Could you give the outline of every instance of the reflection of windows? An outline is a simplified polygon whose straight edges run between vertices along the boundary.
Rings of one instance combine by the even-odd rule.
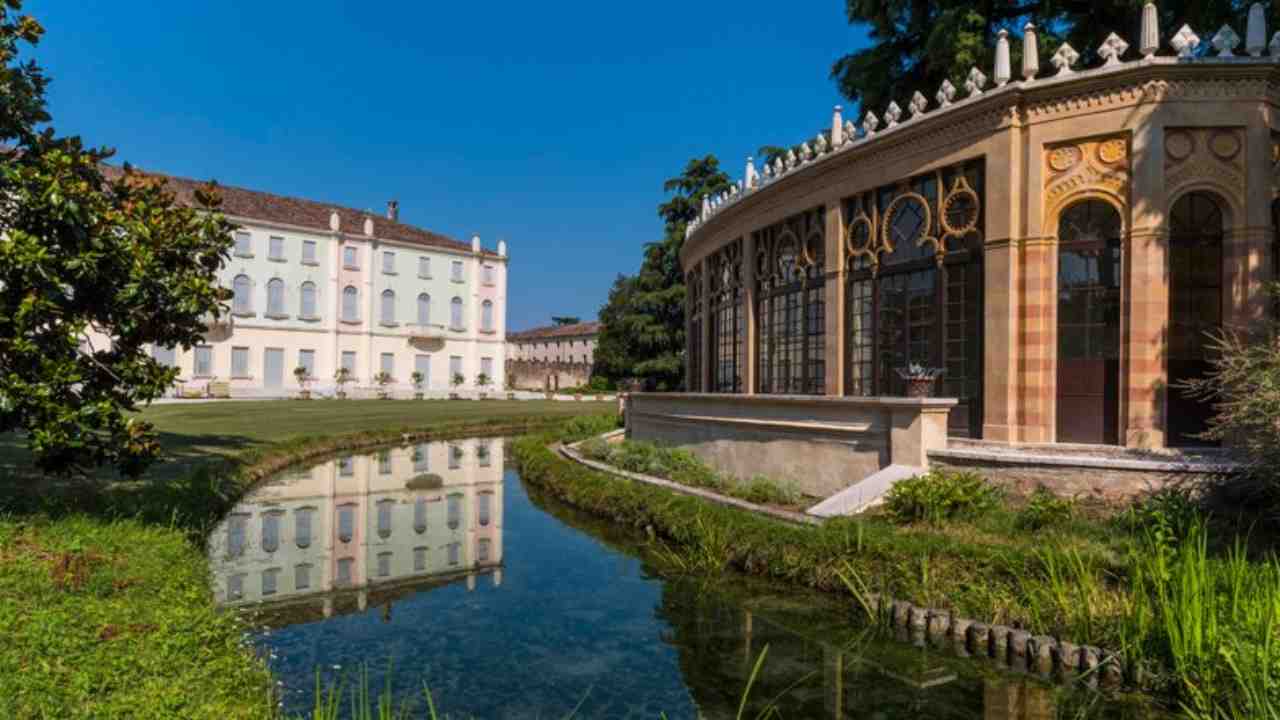
[[[348,477],[354,475],[354,461],[352,457],[349,456],[338,459],[339,476]]]
[[[491,541],[487,538],[479,538],[477,546],[477,562],[481,563],[488,562],[490,558],[490,547]]]
[[[491,451],[489,443],[484,442],[477,445],[477,453],[478,465],[481,467],[489,467],[491,463],[490,459]]]
[[[450,530],[455,530],[461,525],[462,507],[463,496],[460,494],[450,494],[447,499],[447,524]]]
[[[429,470],[429,446],[426,444],[420,444],[415,447],[413,456],[414,470],[420,472],[424,472]]]
[[[354,533],[354,505],[344,505],[338,508],[338,537],[341,543],[349,543],[353,539]]]
[[[243,598],[244,594],[243,589],[245,573],[236,573],[227,577],[227,596],[228,600],[238,600]]]
[[[347,557],[337,559],[337,575],[334,583],[343,588],[352,584],[352,574],[354,559]]]
[[[384,451],[378,455],[378,470],[380,475],[390,475],[392,472],[392,458],[389,451]]]
[[[300,508],[295,511],[295,543],[299,549],[305,549],[309,547],[311,543],[312,531],[312,518],[315,512],[315,508]]]
[[[461,466],[461,461],[463,454],[461,447],[452,445],[449,448],[449,469],[459,469]]]
[[[278,578],[281,571],[279,568],[270,568],[263,571],[262,576],[262,583],[261,594],[264,596],[272,595],[277,592]]]
[[[386,499],[378,501],[377,506],[377,532],[379,537],[385,540],[392,534],[392,512],[395,503],[394,500]]]
[[[414,529],[415,533],[420,534],[424,533],[427,529],[428,524],[427,519],[428,504],[426,498],[422,497],[418,497],[415,501],[414,508]]]
[[[428,549],[425,547],[417,547],[413,549],[413,554],[414,572],[424,572],[427,568],[427,557]]]
[[[461,543],[456,542],[449,544],[447,547],[448,563],[451,566],[456,566],[460,564],[461,559],[460,557]]]
[[[300,564],[295,567],[295,590],[305,590],[310,588],[311,584],[311,571],[313,566],[309,564]]]
[[[379,577],[389,577],[391,573],[391,562],[393,554],[389,552],[378,553],[377,560],[377,573]]]
[[[249,515],[237,514],[228,517],[227,526],[228,535],[227,540],[227,558],[240,558],[244,553]]]
[[[493,496],[493,492],[483,492],[478,495],[478,522],[481,527],[487,527],[491,519],[491,507]]]
[[[283,511],[274,511],[263,514],[262,537],[261,541],[263,550],[268,553],[274,553],[279,547],[280,520],[283,515]]]

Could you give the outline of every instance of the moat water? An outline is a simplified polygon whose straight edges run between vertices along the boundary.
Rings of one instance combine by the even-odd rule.
[[[974,718],[1012,720],[1058,718],[1159,718],[1144,704],[1053,686],[993,666],[885,638],[859,623],[848,602],[737,577],[711,582],[662,577],[646,557],[654,557],[644,535],[595,521],[540,495],[505,464],[502,439],[467,439],[338,457],[285,472],[247,496],[209,538],[214,593],[220,604],[247,614],[256,629],[250,639],[277,675],[285,712],[299,715],[312,709],[316,682],[351,685],[362,672],[375,693],[388,686],[400,701],[414,703],[425,718],[424,686],[429,688],[437,709],[453,718],[691,718],[737,718],[743,691],[762,652],[765,656],[742,718],[755,718],[772,707],[787,718]]]

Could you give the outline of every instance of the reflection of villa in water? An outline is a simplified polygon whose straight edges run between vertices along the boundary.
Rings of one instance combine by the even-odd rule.
[[[363,610],[369,593],[417,581],[466,579],[469,589],[478,573],[492,571],[495,585],[501,583],[502,542],[503,470],[501,439],[482,439],[445,443],[426,443],[369,454],[345,456],[305,469],[285,473],[241,500],[210,538],[210,558],[214,573],[214,596],[220,604],[235,606],[311,599],[338,591],[354,591]],[[330,597],[323,603],[326,616],[334,611]]]

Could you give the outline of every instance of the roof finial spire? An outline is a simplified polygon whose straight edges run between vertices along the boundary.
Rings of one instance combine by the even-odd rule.
[[[1039,70],[1039,56],[1036,27],[1033,23],[1029,22],[1024,25],[1022,72],[1025,81],[1033,81]]]
[[[1010,50],[1008,38],[1008,30],[1002,28],[998,33],[996,49],[994,72],[994,79],[997,87],[1003,87],[1011,78],[1011,71]]]
[[[831,148],[836,149],[842,146],[844,141],[843,134],[844,128],[844,124],[842,116],[842,106],[835,105],[833,111],[831,130]]]
[[[1246,33],[1246,50],[1251,57],[1261,57],[1267,49],[1266,22],[1266,14],[1264,4],[1255,1],[1250,7],[1248,17]]]
[[[1159,28],[1159,19],[1157,7],[1154,2],[1149,2],[1144,5],[1141,24],[1140,51],[1144,58],[1150,58],[1154,56],[1160,47]]]

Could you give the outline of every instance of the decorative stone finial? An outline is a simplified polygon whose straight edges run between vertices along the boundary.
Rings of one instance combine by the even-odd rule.
[[[790,170],[798,165],[798,159],[793,149],[788,149],[788,150],[785,156],[785,169]]]
[[[912,119],[916,119],[924,115],[927,109],[927,100],[923,94],[918,91],[914,93],[909,105]]]
[[[988,80],[985,74],[977,67],[973,67],[970,72],[966,81],[965,86],[968,96],[972,97],[982,94]]]
[[[874,135],[879,126],[880,122],[876,115],[872,112],[868,111],[862,124],[863,129],[868,137]]]
[[[1025,81],[1031,82],[1040,70],[1038,43],[1036,31],[1036,26],[1029,22],[1024,26],[1023,45],[1022,74]]]
[[[779,157],[775,159],[774,168],[775,176],[779,177],[783,175],[787,168],[783,157]]]
[[[844,124],[843,132],[844,138],[844,144],[848,144],[854,142],[857,137],[856,129],[852,121],[846,120]]]
[[[505,240],[499,240],[497,247],[497,254],[501,257],[507,257],[507,244]]]
[[[1224,24],[1211,40],[1213,46],[1218,52],[1218,57],[1235,57],[1234,50],[1239,46],[1241,39],[1237,33],[1228,25]]]
[[[1249,9],[1246,33],[1246,50],[1251,57],[1261,57],[1267,49],[1266,32],[1266,12],[1263,3],[1253,3]]]
[[[366,217],[363,224],[363,231],[366,236],[373,236],[374,232],[374,224],[372,218]]]
[[[1192,58],[1201,41],[1198,35],[1193,31],[1189,25],[1184,24],[1174,36],[1171,40],[1171,44],[1177,53],[1179,58],[1186,59]]]
[[[803,142],[801,146],[800,158],[802,162],[808,162],[814,157],[814,153],[807,141]]]
[[[946,107],[952,104],[957,91],[953,84],[945,78],[936,96],[937,101],[941,107]]]
[[[759,176],[752,156],[748,156],[746,160],[746,165],[744,177],[747,188],[756,188],[759,184]]]
[[[331,231],[337,232],[340,228],[340,214],[336,211],[331,211],[329,219],[329,226]]]
[[[1052,64],[1058,68],[1058,76],[1068,75],[1074,72],[1071,66],[1075,64],[1079,59],[1079,53],[1072,48],[1069,43],[1064,43],[1053,56],[1051,59]]]
[[[1113,31],[1098,49],[1098,55],[1105,59],[1104,67],[1119,65],[1121,56],[1129,49],[1130,45]]]
[[[471,246],[472,252],[479,253],[481,250],[481,242],[479,234],[473,234],[471,241]]]
[[[1008,38],[1009,32],[1005,29],[1001,29],[998,33],[995,58],[994,79],[997,87],[1003,87],[1011,78],[1011,69],[1010,50]]]
[[[1150,58],[1154,56],[1160,47],[1159,30],[1159,17],[1157,8],[1154,2],[1147,2],[1143,8],[1140,43],[1140,51],[1144,58]]]
[[[842,116],[842,106],[836,105],[833,110],[831,130],[831,144],[833,148],[838,148],[842,146],[844,142],[843,133],[844,122]]]
[[[825,154],[830,148],[830,146],[825,135],[821,133],[815,137],[814,144],[815,154],[820,155]],[[833,133],[836,129],[833,125]]]
[[[712,210],[710,196],[704,196],[702,202],[701,219],[705,221],[710,215]]]
[[[896,101],[891,101],[891,102],[885,113],[885,118],[887,122],[887,127],[892,128],[898,125],[903,111],[896,103]]]

